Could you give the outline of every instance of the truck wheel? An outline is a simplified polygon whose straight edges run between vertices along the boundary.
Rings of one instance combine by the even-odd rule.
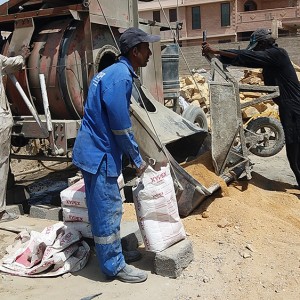
[[[208,131],[208,124],[206,115],[202,108],[191,105],[189,105],[184,111],[183,110],[182,117],[195,124],[206,131]]]
[[[272,156],[276,154],[283,148],[285,143],[283,127],[282,128],[281,122],[274,118],[268,117],[260,117],[250,121],[246,128],[245,137],[251,141],[251,135],[253,139],[253,133],[256,135],[261,135],[257,142],[248,150],[253,154],[262,157],[268,157]]]

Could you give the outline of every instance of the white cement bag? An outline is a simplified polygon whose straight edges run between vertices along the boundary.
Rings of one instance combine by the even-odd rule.
[[[86,198],[84,181],[85,180],[81,179],[74,184],[63,190],[60,194],[61,202],[61,206],[64,207],[70,207],[87,208],[86,203]],[[125,197],[123,189],[125,185],[124,178],[122,174],[120,174],[117,181],[123,202],[125,201]]]
[[[63,220],[65,222],[82,222],[89,223],[88,215],[88,211],[87,208],[68,207],[64,207],[62,208]]]
[[[79,231],[84,238],[93,238],[93,236],[91,230],[91,225],[89,223],[81,222],[65,222],[64,224],[69,228]]]
[[[46,228],[41,232],[30,231],[30,235],[27,231],[22,232],[17,236],[15,244],[7,248],[8,254],[4,256],[0,265],[0,271],[16,275],[30,277],[51,277],[61,275],[68,272],[74,272],[80,270],[86,265],[89,255],[90,249],[87,243],[83,241],[80,232],[70,228],[60,222]]]
[[[85,188],[83,179],[81,179],[74,184],[63,190],[60,194],[62,207],[70,207],[70,206],[74,207],[87,208],[86,203]]]
[[[169,165],[162,167],[160,171],[156,171],[149,165],[141,177],[136,187],[133,188],[133,195],[138,222],[145,246],[146,250],[155,252],[159,252],[165,249],[186,237],[185,231],[179,215],[173,181],[170,171]]]

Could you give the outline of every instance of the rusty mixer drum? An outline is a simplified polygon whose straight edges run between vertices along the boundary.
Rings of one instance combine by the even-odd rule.
[[[31,54],[27,63],[27,72],[23,71],[18,77],[20,83],[35,106],[39,113],[43,114],[43,108],[41,91],[39,79],[39,74],[44,74],[45,76],[50,111],[53,119],[80,119],[83,114],[83,107],[86,95],[84,93],[84,86],[87,76],[86,47],[83,23],[69,18],[52,21],[40,28],[36,28],[31,42],[32,48]],[[91,24],[92,28],[92,47],[95,73],[113,63],[118,53],[114,40],[109,29],[103,25]],[[14,115],[30,115],[28,110],[19,94],[15,90],[15,88],[9,80],[7,82],[7,93],[9,100],[12,104],[12,111]],[[113,33],[115,37],[119,37],[119,33],[115,28]]]

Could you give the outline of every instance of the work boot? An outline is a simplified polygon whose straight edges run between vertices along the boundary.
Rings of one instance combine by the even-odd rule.
[[[126,263],[129,263],[134,262],[140,260],[142,256],[140,252],[138,250],[134,250],[130,251],[123,250],[122,252]]]
[[[126,264],[124,268],[120,271],[119,271],[115,277],[117,279],[123,282],[130,283],[135,283],[144,282],[147,278],[148,276],[146,272],[137,268],[136,268],[133,266]]]
[[[15,213],[10,213],[6,211],[2,211],[4,212],[0,212],[0,223],[2,222],[6,222],[14,220],[18,218],[18,215],[14,214]]]

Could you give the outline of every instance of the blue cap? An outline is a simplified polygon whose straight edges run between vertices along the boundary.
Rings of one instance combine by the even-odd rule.
[[[132,27],[131,27],[124,31],[119,40],[121,54],[125,54],[132,48],[138,44],[143,42],[147,42],[150,43],[157,42],[161,39],[159,35],[153,35],[149,34],[138,28]]]

